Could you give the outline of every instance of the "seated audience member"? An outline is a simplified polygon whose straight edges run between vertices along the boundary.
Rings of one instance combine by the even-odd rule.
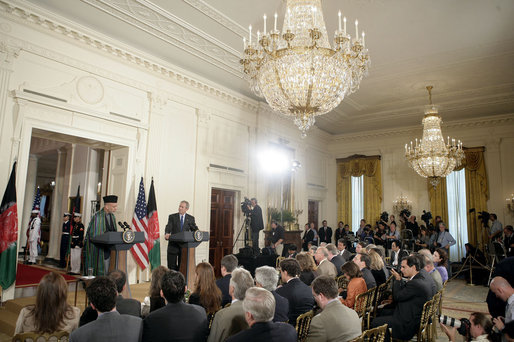
[[[386,278],[386,281],[388,277],[389,279],[390,273],[386,265],[384,258],[385,252],[385,248],[384,250],[383,246],[376,246],[378,247],[371,249],[374,251],[375,251],[382,260],[383,267],[382,268]]]
[[[506,257],[509,257],[514,256],[514,229],[512,225],[506,225],[504,229],[504,236],[503,243],[506,253]]]
[[[168,270],[168,268],[161,265],[152,270],[150,287],[149,292],[149,296],[145,297],[142,307],[142,316],[145,317],[150,312],[152,312],[165,306],[165,300],[160,294],[161,289],[160,284],[162,277]]]
[[[78,342],[87,341],[116,341],[137,342],[141,341],[143,330],[143,322],[141,318],[130,315],[121,314],[116,311],[116,298],[118,294],[114,280],[104,276],[100,276],[93,279],[86,289],[86,293],[93,309],[97,311],[98,315],[97,319],[83,326],[72,332],[70,336],[70,341]]]
[[[288,322],[294,326],[296,326],[296,320],[298,316],[312,309],[314,305],[314,299],[310,288],[297,277],[300,275],[300,266],[297,260],[289,259],[285,259],[280,262],[280,270],[281,278],[284,283],[282,287],[277,288],[276,292],[288,300],[289,304]]]
[[[273,319],[273,322],[288,322],[289,303],[287,299],[283,297],[276,293],[277,286],[279,277],[277,272],[275,268],[268,266],[264,266],[256,268],[255,273],[255,280],[256,286],[261,287],[271,292],[274,297],[276,305],[274,311],[275,311]]]
[[[399,240],[393,240],[391,243],[391,266],[396,267],[398,270],[401,264],[401,260],[405,257],[408,256],[408,252],[400,249],[401,245],[401,244]]]
[[[218,311],[215,316],[208,339],[208,342],[221,342],[243,330],[248,329],[248,324],[245,319],[245,313],[243,307],[243,301],[245,297],[246,290],[254,286],[254,281],[250,273],[246,270],[242,268],[237,268],[232,271],[232,276],[230,282],[229,289],[232,299],[231,305]]]
[[[359,241],[356,245],[355,249],[355,253],[357,254],[363,252],[367,246],[367,243],[363,241]]]
[[[382,284],[386,282],[387,276],[386,278],[386,274],[384,271],[384,263],[382,259],[378,253],[373,249],[372,249],[367,253],[370,257],[371,261],[370,265],[370,269],[373,276],[376,281],[376,286],[380,286]]]
[[[270,342],[297,342],[297,332],[290,324],[273,323],[274,311],[278,306],[275,302],[275,298],[270,292],[265,289],[256,287],[251,287],[246,292],[243,302],[243,309],[245,313],[245,320],[251,329],[244,330],[229,338],[226,342],[259,342],[263,341]]]
[[[425,260],[424,261],[425,265],[424,268],[427,272],[432,278],[436,286],[436,292],[442,289],[443,285],[442,282],[442,278],[440,274],[435,268],[433,260],[433,256],[428,249],[421,249],[418,253],[423,256],[424,256]]]
[[[300,252],[296,257],[296,259],[300,265],[301,271],[299,278],[303,282],[308,286],[310,286],[312,282],[318,275],[317,271],[317,267],[312,257],[308,254],[304,252]]]
[[[310,254],[311,256],[315,263],[316,263],[315,256],[318,246],[310,245],[309,244],[308,252],[309,256]]]
[[[448,260],[448,256],[447,252],[443,249],[442,248],[438,248],[434,251],[433,255],[434,259],[433,257],[435,267],[439,272],[441,275],[443,283],[448,280],[447,264]]]
[[[318,275],[326,275],[331,277],[334,278],[337,276],[338,272],[334,264],[332,263],[328,260],[329,254],[329,253],[326,247],[318,247],[317,252],[316,250],[315,258],[318,265],[317,271]]]
[[[342,271],[344,275],[349,281],[346,292],[346,298],[340,298],[341,303],[352,309],[354,308],[356,296],[367,291],[366,283],[358,266],[353,262],[346,262],[342,267]]]
[[[144,320],[143,341],[154,342],[175,340],[176,341],[205,341],[208,333],[208,322],[206,313],[204,309],[197,305],[188,304],[183,301],[186,288],[185,278],[181,273],[173,270],[168,270],[163,276],[161,280],[161,295],[166,299],[166,306],[149,314]]]
[[[507,303],[504,316],[495,317],[493,320],[494,324],[499,331],[503,331],[505,324],[514,321],[514,289],[505,278],[498,276],[493,278],[490,284],[490,290],[495,294],[497,298]]]
[[[492,279],[499,276],[507,280],[514,287],[514,257],[509,257],[502,260],[496,265],[492,275]],[[507,303],[496,296],[493,291],[489,289],[486,300],[489,312],[492,317],[504,316]]]
[[[493,326],[491,321],[485,314],[477,312],[472,312],[469,319],[471,324],[470,333],[471,341],[484,342],[491,341],[490,335],[492,331]],[[448,337],[449,341],[456,341],[457,328],[453,327],[450,327],[440,324],[442,330]]]
[[[376,281],[370,269],[371,261],[371,260],[370,256],[365,253],[361,252],[361,253],[356,254],[354,258],[353,257],[353,262],[357,265],[362,273],[362,277],[364,278],[368,290],[377,286]]]
[[[337,240],[337,248],[339,252],[339,253],[345,262],[349,261],[352,255],[352,254],[346,247],[346,242],[344,238]]]
[[[233,254],[224,256],[221,260],[221,273],[222,277],[216,281],[216,284],[221,291],[222,295],[222,301],[221,306],[223,307],[232,301],[232,298],[229,292],[229,286],[231,277],[231,273],[238,265],[238,259]]]
[[[195,287],[189,298],[189,303],[202,306],[208,314],[217,312],[221,307],[221,299],[222,297],[220,289],[216,286],[216,282],[213,267],[208,263],[202,262],[197,265],[195,272],[196,274]]]
[[[297,252],[297,246],[294,244],[289,244],[288,247],[288,258],[295,258],[298,253]]]
[[[339,256],[339,252],[337,248],[334,244],[327,244],[326,248],[328,252],[328,260],[334,265],[337,272],[337,276],[338,276],[342,275],[341,268],[341,266],[345,263],[345,259],[340,255]]]
[[[361,334],[361,323],[360,319],[355,311],[345,306],[337,299],[338,293],[337,285],[334,279],[326,276],[319,276],[313,281],[312,288],[312,293],[318,305],[323,310],[312,319],[306,341],[311,342],[325,341],[330,342],[349,341],[357,337]]]
[[[409,255],[416,257],[417,259],[418,257],[420,267],[419,272],[419,273],[422,277],[423,280],[430,289],[431,298],[435,295],[437,291],[437,287],[435,282],[433,279],[425,269],[425,258],[422,254],[414,252]]]
[[[373,319],[371,326],[373,328],[386,324],[392,329],[392,337],[397,339],[408,340],[412,338],[416,333],[419,327],[423,307],[426,301],[430,300],[432,291],[419,272],[420,268],[419,258],[412,256],[408,256],[401,261],[401,271],[403,275],[409,281],[404,281],[399,273],[392,269],[391,272],[394,276],[393,287],[392,286],[394,310],[391,315],[380,316]]]
[[[27,332],[49,333],[64,330],[70,332],[78,328],[80,312],[79,308],[71,306],[67,303],[67,285],[63,277],[57,273],[53,272],[46,274],[41,280],[37,289],[35,305],[22,308],[17,320],[15,330],[15,334]]]

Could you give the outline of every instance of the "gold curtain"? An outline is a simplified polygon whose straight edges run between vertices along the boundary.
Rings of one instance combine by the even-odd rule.
[[[489,193],[487,177],[484,156],[485,147],[477,147],[473,148],[465,149],[465,160],[460,169],[465,167],[466,189],[466,204],[467,212],[468,234],[468,241],[474,245],[480,244],[482,246],[488,242],[487,232],[481,226],[476,213],[483,211],[487,211],[487,201],[489,198]],[[475,211],[471,213],[468,211],[474,207]]]
[[[439,215],[444,222],[448,222],[447,190],[446,185],[446,178],[441,178],[437,186],[436,185],[435,189],[428,179],[427,184],[428,188],[430,204],[430,210],[434,218]]]
[[[381,210],[382,194],[381,169],[380,156],[374,156],[370,157],[362,156],[354,156],[347,158],[337,160],[337,187],[336,192],[338,204],[338,221],[342,221],[346,224],[351,224],[352,220],[351,191],[351,177],[359,177],[364,175],[364,217],[367,222],[374,222],[379,219]]]

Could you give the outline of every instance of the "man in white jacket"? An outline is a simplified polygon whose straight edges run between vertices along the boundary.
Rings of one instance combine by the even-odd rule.
[[[29,258],[29,263],[34,264],[36,263],[36,258],[38,255],[38,245],[40,238],[41,220],[39,216],[39,210],[32,210],[31,215],[31,220],[30,220],[27,233],[30,257]]]

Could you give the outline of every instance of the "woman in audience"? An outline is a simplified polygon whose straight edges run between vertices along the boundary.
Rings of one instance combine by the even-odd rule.
[[[471,325],[469,330],[471,341],[483,342],[492,341],[491,335],[493,327],[493,323],[491,322],[490,318],[483,313],[478,312],[474,312],[470,314],[469,320]],[[440,323],[441,329],[448,337],[449,341],[456,341],[457,328],[453,327],[448,327]]]
[[[221,307],[222,294],[216,283],[213,267],[209,263],[203,262],[196,266],[196,279],[194,292],[189,296],[189,304],[196,304],[201,306],[205,309],[207,314],[214,313],[218,311]]]
[[[427,229],[424,225],[420,225],[420,235],[417,240],[415,244],[416,244],[416,251],[420,250],[421,249],[425,249],[429,248],[430,244],[430,236],[428,233]]]
[[[443,249],[442,248],[438,248],[433,252],[434,262],[435,268],[438,270],[441,275],[441,276],[443,283],[448,280],[447,264],[448,260],[448,256],[447,252]]]
[[[315,263],[313,259],[310,254],[304,252],[297,254],[296,259],[299,264],[301,269],[300,280],[306,284],[306,285],[310,286],[312,282],[317,276],[317,271],[316,273],[317,268]]]
[[[145,297],[144,301],[142,304],[142,316],[145,317],[149,313],[161,308],[165,306],[165,300],[160,296],[161,287],[160,283],[163,275],[168,271],[167,267],[161,265],[157,267],[152,271],[150,288],[149,291],[149,296]]]
[[[367,291],[366,283],[358,266],[352,261],[347,261],[341,268],[343,274],[349,281],[347,288],[346,294],[346,298],[340,298],[341,303],[354,310],[355,300],[356,296]]]
[[[16,323],[15,334],[26,332],[49,333],[60,331],[67,331],[71,333],[74,329],[78,328],[80,313],[79,308],[71,306],[67,303],[67,285],[63,277],[59,273],[52,272],[45,275],[41,280],[37,288],[36,301],[35,305],[25,307],[21,310]]]
[[[371,249],[368,252],[368,253],[371,259],[371,263],[370,268],[373,275],[376,281],[376,286],[378,286],[386,282],[387,276],[386,278],[386,273],[384,273],[384,263],[382,259],[378,253],[375,250]]]

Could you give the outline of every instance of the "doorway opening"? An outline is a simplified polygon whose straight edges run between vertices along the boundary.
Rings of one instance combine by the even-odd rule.
[[[233,253],[234,212],[235,206],[236,192],[230,190],[213,188],[211,192],[211,204],[210,227],[209,261],[209,262],[214,268],[216,277],[221,277],[221,259],[226,255]]]

